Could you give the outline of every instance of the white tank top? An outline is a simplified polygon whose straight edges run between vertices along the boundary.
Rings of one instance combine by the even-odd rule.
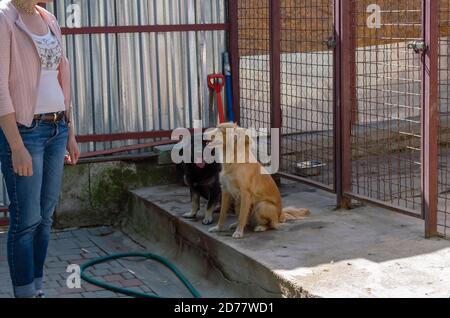
[[[41,36],[29,32],[34,41],[41,60],[41,76],[38,89],[38,96],[35,114],[42,114],[54,112],[64,111],[65,109],[64,95],[58,80],[58,68],[62,58],[62,49],[57,38],[48,27],[47,35]]]

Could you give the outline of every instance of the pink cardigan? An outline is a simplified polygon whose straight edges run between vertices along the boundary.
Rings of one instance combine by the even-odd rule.
[[[37,101],[37,94],[41,71],[41,62],[36,47],[29,34],[16,8],[10,2],[10,0],[0,0],[0,117],[13,113],[15,113],[17,122],[29,127],[32,123]],[[58,78],[64,94],[66,110],[69,111],[71,100],[70,67],[67,59],[64,55],[59,67],[59,74]],[[46,23],[61,43],[61,30],[55,17],[45,9],[38,7],[38,10]]]

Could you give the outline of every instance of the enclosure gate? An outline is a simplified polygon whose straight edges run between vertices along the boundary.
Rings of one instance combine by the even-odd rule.
[[[235,102],[240,124],[245,127],[281,128],[280,154],[282,159],[280,175],[307,183],[336,193],[339,206],[348,206],[351,199],[366,201],[415,217],[425,219],[426,237],[441,235],[449,237],[450,223],[450,166],[448,141],[450,130],[449,40],[450,0],[379,0],[374,6],[373,1],[339,0],[240,0],[230,2],[231,38],[230,43],[234,58],[234,70]]]

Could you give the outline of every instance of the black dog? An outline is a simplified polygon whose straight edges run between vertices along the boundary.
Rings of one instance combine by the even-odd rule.
[[[195,154],[193,143],[192,142],[191,161],[192,163],[185,163],[181,164],[184,182],[190,189],[192,205],[192,209],[191,212],[184,214],[184,218],[195,219],[200,209],[200,198],[202,197],[208,201],[207,208],[203,222],[204,225],[209,225],[213,223],[213,214],[220,210],[221,193],[220,176],[221,168],[221,164],[218,163],[206,164],[199,154]],[[208,145],[204,141],[202,148],[202,150]],[[199,157],[202,161],[202,163],[194,163],[201,161],[196,157]],[[194,160],[197,158],[198,161]]]

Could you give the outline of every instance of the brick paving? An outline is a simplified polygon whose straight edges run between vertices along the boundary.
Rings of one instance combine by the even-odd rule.
[[[50,243],[45,273],[45,291],[48,298],[116,298],[125,296],[108,291],[82,281],[80,289],[68,289],[66,281],[70,274],[66,272],[67,266],[71,264],[81,264],[93,258],[107,255],[106,251],[100,245],[106,246],[113,239],[115,243],[118,239],[127,243],[124,247],[128,251],[140,251],[141,247],[135,244],[119,231],[109,228],[99,228],[95,229],[78,229],[61,232],[54,232]],[[128,268],[126,261],[111,261],[111,262],[95,266],[85,271],[92,276],[113,284],[142,292],[151,292],[152,288],[138,278],[134,271]],[[13,296],[6,256],[6,231],[0,229],[0,298],[9,298]],[[144,271],[138,276],[151,279],[151,274]]]

